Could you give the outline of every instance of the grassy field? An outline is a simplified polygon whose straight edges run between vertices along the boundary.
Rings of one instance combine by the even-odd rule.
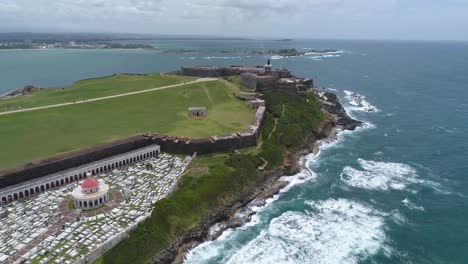
[[[233,84],[229,85],[222,81],[210,81],[198,83],[157,91],[100,101],[61,107],[0,116],[0,168],[6,168],[44,158],[57,154],[122,138],[143,132],[157,132],[189,137],[204,137],[239,132],[247,129],[254,115],[254,110],[250,109],[246,103],[235,98],[233,94],[239,88]],[[196,119],[188,117],[188,110],[189,106],[206,106],[208,110],[208,118]]]
[[[127,75],[122,74],[109,77],[82,80],[76,82],[70,86],[61,88],[49,88],[24,96],[17,97],[5,100],[0,100],[0,112],[56,104],[113,95],[137,91],[187,82],[196,80],[196,78],[183,76],[162,75],[158,74],[140,75]]]

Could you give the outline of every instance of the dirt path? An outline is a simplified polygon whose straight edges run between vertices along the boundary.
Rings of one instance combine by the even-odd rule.
[[[218,78],[199,78],[198,80],[178,84],[154,88],[138,91],[120,94],[109,96],[95,98],[82,100],[78,101],[64,103],[44,106],[29,108],[11,111],[5,112],[0,112],[0,116],[5,115],[17,113],[26,112],[45,109],[59,107],[79,104],[92,102],[111,99],[121,97],[138,94],[156,91],[166,89],[197,83],[218,80]]]
[[[273,128],[271,132],[268,136],[268,138],[269,140],[274,132],[275,132],[278,121],[278,118],[275,118],[275,123]],[[282,112],[281,117],[285,116],[284,115],[285,110],[285,106],[283,103],[282,108]]]

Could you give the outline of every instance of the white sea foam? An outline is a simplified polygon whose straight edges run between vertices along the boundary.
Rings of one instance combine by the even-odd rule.
[[[325,58],[334,58],[341,57],[341,55],[323,54],[325,55],[321,55],[307,56],[307,58],[308,58],[319,61],[324,59]]]
[[[281,190],[280,193],[288,192],[293,186],[300,184],[316,179],[317,175],[313,171],[309,170],[302,170],[301,172],[295,175],[291,176],[284,176],[279,179],[282,181],[288,182],[288,185]]]
[[[334,88],[328,87],[324,88],[327,90],[329,90],[334,92],[338,92],[338,90]]]
[[[412,210],[417,210],[422,211],[426,210],[421,206],[418,206],[414,204],[414,203],[409,200],[409,198],[407,198],[402,201],[402,203],[403,205]]]
[[[227,56],[206,56],[208,57],[204,57],[202,58],[206,60],[217,59],[241,59],[244,57],[236,56],[231,57]]]
[[[351,107],[347,107],[347,110],[352,111],[354,111],[375,112],[377,112],[381,111],[375,106],[366,100],[366,97],[360,94],[351,91],[345,90],[343,90],[346,100],[347,98],[347,102],[350,106]]]
[[[274,55],[270,57],[270,59],[275,60],[277,60],[285,58],[284,56]]]
[[[386,239],[383,228],[384,224],[384,214],[365,204],[343,199],[330,199],[325,201],[313,202],[306,202],[311,209],[303,213],[297,212],[286,212],[279,217],[271,221],[269,228],[263,231],[254,239],[237,251],[227,262],[232,264],[243,263],[347,263],[356,263],[385,249]]]
[[[336,54],[351,53],[346,51],[340,50],[336,50],[338,51],[322,52],[306,52],[305,55],[325,55]]]
[[[195,57],[181,57],[178,59],[183,60],[193,60],[198,58]]]
[[[400,163],[385,162],[369,161],[361,159],[357,159],[362,169],[362,170],[348,166],[344,168],[340,176],[343,182],[354,187],[375,190],[382,190],[386,191],[391,189],[398,190],[402,190],[411,184],[422,183],[425,181],[419,179],[415,169],[408,165]]]
[[[399,225],[405,225],[408,221],[407,217],[403,214],[402,213],[400,210],[396,209],[394,210],[392,210],[390,214],[390,219],[394,222]]]

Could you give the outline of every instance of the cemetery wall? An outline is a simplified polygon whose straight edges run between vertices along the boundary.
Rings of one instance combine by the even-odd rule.
[[[0,171],[0,188],[2,188],[51,174],[87,164],[93,162],[105,159],[114,156],[122,154],[148,146],[152,144],[152,140],[139,135],[114,142],[80,150],[71,152],[26,164],[10,169]]]

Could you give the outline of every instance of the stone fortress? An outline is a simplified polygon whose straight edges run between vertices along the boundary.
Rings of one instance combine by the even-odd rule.
[[[237,66],[228,66],[224,67],[216,66],[200,66],[182,67],[178,74],[186,76],[205,77],[213,77],[222,78],[236,75],[240,75],[240,82],[244,90],[259,93],[277,90],[287,91],[293,93],[301,93],[305,92],[309,89],[314,88],[313,80],[308,78],[299,78],[293,75],[286,69],[274,69],[270,59],[264,66],[251,67]]]

